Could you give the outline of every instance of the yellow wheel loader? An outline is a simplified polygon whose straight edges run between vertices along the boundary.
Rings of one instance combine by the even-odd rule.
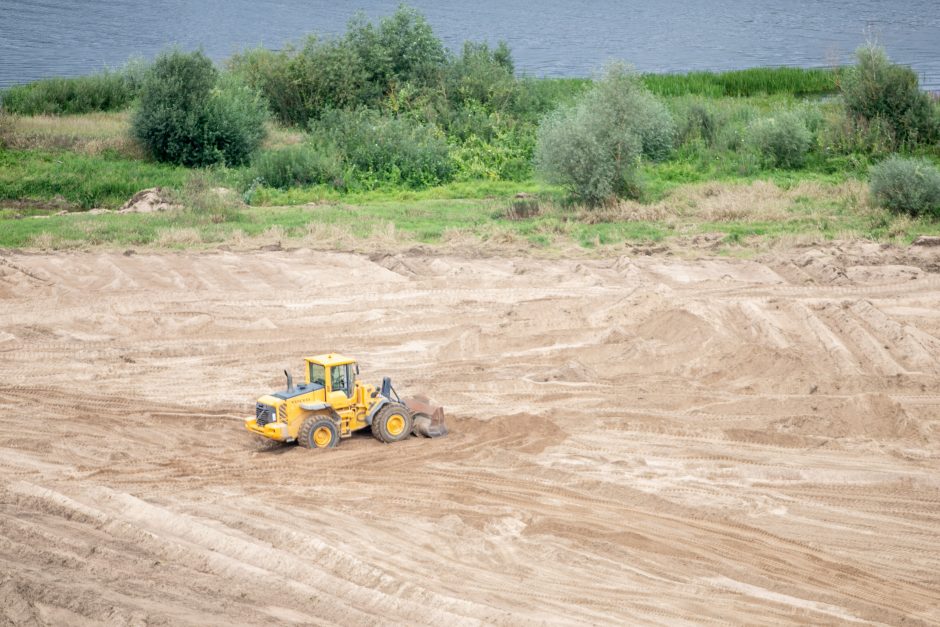
[[[344,438],[361,429],[370,428],[374,437],[385,443],[397,442],[412,436],[439,437],[447,434],[442,407],[434,406],[426,397],[400,398],[387,376],[378,387],[358,381],[359,367],[354,359],[337,354],[324,354],[305,358],[305,382],[295,386],[290,374],[286,371],[287,389],[262,396],[257,400],[255,417],[246,420],[246,427],[249,431],[277,441],[288,442],[295,441],[305,448],[333,448]]]

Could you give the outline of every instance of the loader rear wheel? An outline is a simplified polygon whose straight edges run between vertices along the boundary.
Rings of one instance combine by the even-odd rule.
[[[297,440],[300,445],[306,448],[316,448],[321,449],[337,447],[339,440],[339,434],[336,426],[334,422],[327,418],[310,417],[306,419],[299,430]]]
[[[385,443],[397,442],[408,438],[411,434],[413,425],[411,413],[404,405],[396,403],[389,403],[383,407],[373,418],[371,427],[374,437]]]

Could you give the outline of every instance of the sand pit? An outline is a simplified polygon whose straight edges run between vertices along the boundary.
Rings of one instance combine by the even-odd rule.
[[[650,257],[595,260],[478,259],[412,254],[363,256],[302,250],[249,253],[6,253],[0,259],[0,624],[509,624],[860,623],[923,625],[940,623],[940,248],[924,246],[911,253],[857,246],[785,253],[760,261]],[[324,454],[264,443],[241,428],[256,395],[282,386],[281,368],[297,368],[302,355],[340,349],[359,358],[366,378],[392,377],[401,390],[424,392],[446,404],[452,435],[386,446],[363,434]]]

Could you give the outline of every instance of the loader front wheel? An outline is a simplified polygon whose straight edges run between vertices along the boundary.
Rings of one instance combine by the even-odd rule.
[[[390,403],[380,409],[373,418],[371,427],[374,437],[385,443],[391,443],[403,440],[411,435],[413,425],[411,413],[404,405],[396,403]]]
[[[299,430],[297,440],[300,445],[306,448],[314,448],[323,449],[336,447],[339,441],[339,436],[337,428],[334,422],[327,418],[310,417],[306,419]]]

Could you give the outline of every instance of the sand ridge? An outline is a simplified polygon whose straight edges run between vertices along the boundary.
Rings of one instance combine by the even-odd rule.
[[[653,256],[568,260],[394,253],[368,256],[307,250],[250,252],[0,254],[0,419],[7,433],[0,444],[0,622],[19,624],[281,624],[812,623],[936,624],[940,617],[940,343],[940,251],[849,244],[769,254],[760,260]],[[400,390],[427,393],[447,406],[452,435],[386,446],[363,434],[324,454],[265,443],[240,427],[257,395],[282,386],[285,366],[298,375],[301,355],[334,350],[358,356],[367,379],[390,375]]]

